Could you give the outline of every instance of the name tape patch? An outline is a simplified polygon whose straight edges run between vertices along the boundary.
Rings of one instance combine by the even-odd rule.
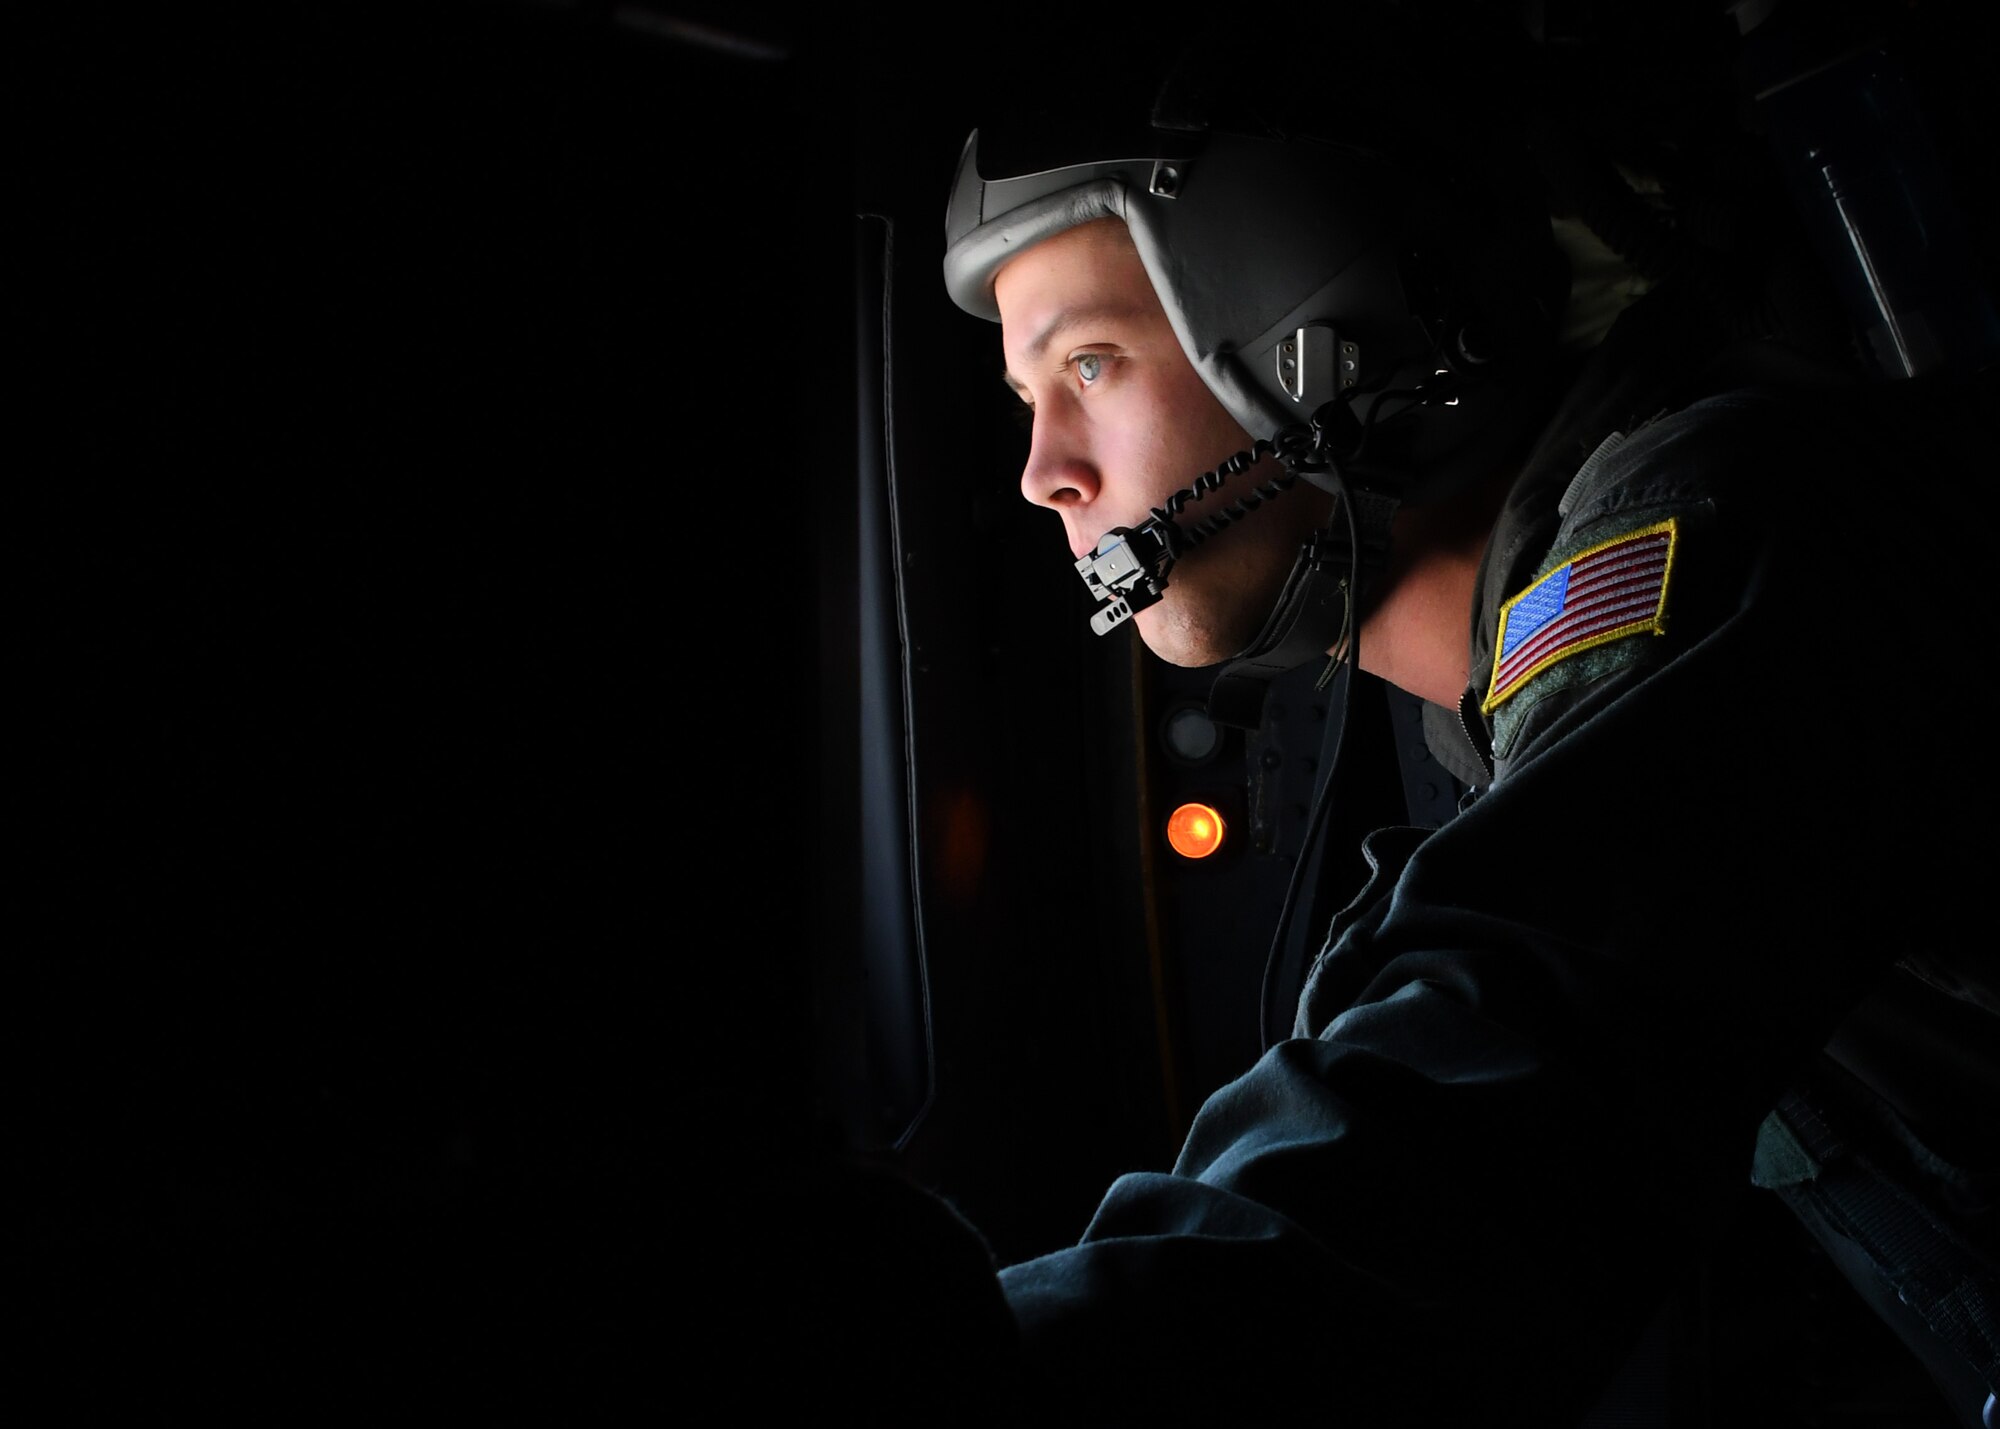
[[[1576,555],[1543,576],[1503,606],[1500,616],[1492,681],[1481,712],[1490,713],[1538,673],[1566,657],[1628,635],[1664,632],[1668,584],[1677,534],[1677,523],[1671,519],[1610,540]]]

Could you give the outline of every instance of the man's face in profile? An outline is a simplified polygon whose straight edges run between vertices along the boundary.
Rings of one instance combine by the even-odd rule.
[[[1113,527],[1136,527],[1171,495],[1253,442],[1203,383],[1181,347],[1124,224],[1105,218],[1067,230],[1010,259],[995,276],[994,293],[1001,315],[1007,384],[1033,409],[1032,440],[1021,482],[1024,497],[1061,515],[1073,559],[1085,556]],[[1155,653],[1177,666],[1208,666],[1232,658],[1258,634],[1305,539],[1325,517],[1327,498],[1304,483],[1182,557],[1172,571],[1164,599],[1135,616],[1140,636]],[[1194,517],[1223,507],[1281,470],[1269,457],[1189,508]]]

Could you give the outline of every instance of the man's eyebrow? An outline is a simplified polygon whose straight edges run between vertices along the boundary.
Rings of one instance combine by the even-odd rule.
[[[1024,346],[1022,355],[1027,361],[1038,362],[1049,346],[1059,338],[1077,329],[1106,322],[1127,321],[1138,315],[1140,310],[1135,305],[1124,303],[1092,303],[1084,306],[1065,308],[1054,315]],[[1026,396],[1024,386],[1011,371],[1003,370],[1001,376],[1004,383],[1018,395]]]

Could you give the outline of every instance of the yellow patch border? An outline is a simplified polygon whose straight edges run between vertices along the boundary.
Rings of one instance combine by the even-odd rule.
[[[1535,677],[1549,667],[1576,654],[1637,633],[1664,634],[1667,627],[1666,604],[1678,549],[1678,518],[1671,518],[1617,535],[1564,558],[1503,604],[1496,629],[1493,665],[1489,678],[1489,692],[1480,705],[1481,714],[1489,714],[1524,689]],[[1663,531],[1668,534],[1667,562],[1661,573],[1658,600],[1651,615],[1628,621],[1552,652],[1522,672],[1505,692],[1496,697],[1491,693],[1499,676],[1508,618],[1514,608],[1558,571],[1611,547]]]

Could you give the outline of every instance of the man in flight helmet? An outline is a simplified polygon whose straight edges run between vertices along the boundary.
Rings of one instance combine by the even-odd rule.
[[[1081,1422],[1250,1422],[1298,1411],[1334,1424],[1571,1423],[1587,1412],[1682,1272],[1732,1222],[1751,1183],[1782,1195],[1928,1368],[1956,1421],[1976,1425],[1996,1375],[1994,1343],[1960,1310],[1995,1296],[1991,1218],[1928,1216],[1936,1246],[1874,1234],[1864,1206],[1923,1202],[1995,1165],[1992,1133],[1941,1142],[1902,1090],[1953,1085],[1999,1045],[1991,956],[1953,931],[1974,880],[1964,852],[1888,832],[1935,828],[1950,810],[1929,751],[1969,732],[1953,708],[1904,698],[1884,669],[1944,670],[1976,601],[1952,530],[1878,550],[1873,512],[1934,453],[1857,394],[1855,375],[1721,313],[1701,282],[1663,282],[1587,345],[1560,342],[1569,274],[1556,253],[1535,133],[1507,132],[1492,101],[1512,62],[1469,55],[1465,7],[1339,5],[1331,42],[1282,50],[1258,34],[1259,67],[1204,38],[1138,126],[1089,132],[1072,111],[1054,136],[986,126],[967,139],[948,203],[944,281],[959,307],[1000,325],[1007,383],[1034,414],[1022,494],[1056,512],[1105,632],[1128,622],[1167,661],[1217,667],[1216,713],[1252,725],[1268,680],[1309,658],[1343,657],[1424,699],[1427,742],[1472,792],[1442,829],[1385,828],[1366,840],[1369,881],[1332,923],[1287,1037],[1201,1109],[1173,1170],[1118,1179],[1078,1244],[1001,1272],[1023,1340],[1029,1413]]]
[[[1569,277],[1517,152],[1489,152],[1431,134],[1436,122],[1381,122],[1358,92],[1334,131],[1294,132],[1291,114],[1238,105],[1212,54],[1175,72],[1155,98],[1151,127],[1098,128],[1065,113],[1044,134],[1029,126],[967,139],[947,216],[946,285],[960,307],[1002,324],[1007,383],[1035,414],[1023,495],[1059,513],[1078,568],[1116,566],[1105,533],[1141,527],[1149,513],[1173,503],[1185,519],[1155,525],[1141,578],[1117,591],[1097,582],[1108,625],[1133,617],[1147,646],[1175,665],[1200,666],[1242,659],[1224,682],[1235,721],[1255,724],[1255,703],[1269,677],[1325,649],[1357,613],[1391,625],[1440,595],[1438,561],[1385,578],[1389,525],[1431,521],[1446,494],[1458,498],[1450,525],[1461,550],[1405,540],[1397,547],[1475,565],[1482,536],[1463,517],[1466,499],[1496,501],[1507,456],[1541,424],[1558,369],[1553,340]],[[1415,642],[1360,640],[1361,665],[1435,697],[1464,675],[1386,665]],[[1299,549],[1338,512],[1365,563],[1348,572],[1338,530],[1294,572]],[[1417,82],[1404,68],[1370,66],[1370,89],[1393,93]],[[1290,430],[1287,452],[1252,449],[1257,440]],[[1221,484],[1175,499],[1202,472]],[[1217,473],[1238,452],[1256,458]]]

